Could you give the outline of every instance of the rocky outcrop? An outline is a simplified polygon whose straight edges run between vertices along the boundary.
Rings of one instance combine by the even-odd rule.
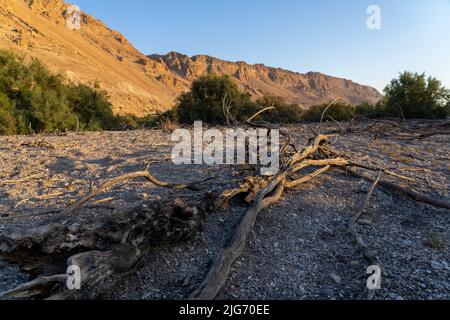
[[[204,55],[199,55],[191,57],[171,51],[168,55],[151,55],[150,58],[164,65],[169,69],[184,79],[192,81],[199,76],[207,73],[226,74],[231,75],[243,89],[248,90],[255,97],[267,94],[286,97],[291,103],[299,103],[307,106],[320,103],[325,103],[336,98],[340,98],[353,104],[365,102],[375,103],[381,98],[381,94],[375,89],[371,87],[357,84],[349,80],[329,76],[315,72],[305,74],[297,73],[277,68],[268,67],[262,64],[250,65],[244,62],[230,62]]]

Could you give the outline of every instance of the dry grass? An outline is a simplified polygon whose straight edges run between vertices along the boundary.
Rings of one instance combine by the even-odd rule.
[[[165,120],[158,125],[159,129],[165,131],[163,132],[167,132],[171,133],[177,129],[181,127],[180,126],[178,123],[168,120]]]
[[[446,241],[441,238],[438,234],[434,233],[433,232],[430,236],[430,239],[427,240],[427,245],[433,249],[436,250],[444,250],[447,246],[447,245]]]

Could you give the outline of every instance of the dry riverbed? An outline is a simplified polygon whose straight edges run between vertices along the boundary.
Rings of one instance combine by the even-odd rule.
[[[285,195],[280,203],[261,213],[243,255],[236,264],[218,299],[357,299],[365,289],[367,263],[362,257],[347,230],[347,220],[360,209],[370,185],[339,170],[333,170]],[[125,173],[143,170],[151,162],[150,172],[161,180],[182,183],[196,181],[217,174],[216,183],[224,188],[243,171],[231,166],[175,166],[169,159],[173,145],[167,132],[148,130],[142,131],[84,133],[63,136],[49,135],[38,138],[30,136],[0,137],[0,233],[6,224],[33,225],[33,215],[65,207],[101,182]],[[376,299],[450,299],[450,212],[423,204],[377,187],[374,193],[367,215],[358,229],[383,266],[382,287],[376,294]],[[226,244],[246,210],[242,203],[208,216],[204,230],[193,239],[179,245],[154,248],[129,274],[112,276],[90,295],[105,299],[183,299],[202,282],[212,260]],[[401,181],[403,185],[435,198],[449,201],[450,195],[450,136],[435,136],[423,140],[409,141],[378,137],[368,132],[340,136],[332,139],[335,148],[356,158],[413,178],[417,182]],[[81,210],[124,210],[153,199],[174,197],[174,191],[157,188],[140,179],[110,189]],[[0,258],[0,293],[27,281],[30,277]],[[289,130],[299,148],[307,144],[312,132],[304,126],[290,126]]]

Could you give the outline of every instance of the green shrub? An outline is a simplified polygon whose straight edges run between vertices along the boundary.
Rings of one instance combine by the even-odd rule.
[[[0,135],[11,134],[15,134],[17,131],[17,125],[14,113],[14,108],[12,104],[6,95],[0,92]]]
[[[448,106],[450,102],[450,91],[444,87],[440,81],[432,77],[427,78],[425,74],[421,74],[409,72],[403,72],[385,88],[385,108],[387,113],[394,116],[408,118],[426,118],[430,119],[445,118],[448,114]]]
[[[261,109],[273,107],[276,109],[266,112],[261,115],[261,118],[265,121],[273,123],[295,123],[301,121],[301,116],[303,112],[303,108],[297,104],[288,104],[284,98],[280,97],[268,96],[264,96],[256,101],[257,106]]]
[[[222,124],[227,124],[227,119],[224,112],[224,105],[229,106],[230,116],[229,120],[235,119],[237,121],[244,122],[259,111],[268,107],[275,107],[275,110],[267,111],[256,118],[255,121],[267,121],[275,123],[291,123],[300,121],[300,116],[302,112],[301,106],[288,104],[282,97],[265,96],[253,102],[250,95],[240,91],[236,83],[233,82],[229,76],[219,76],[211,74],[212,75],[203,76],[193,82],[190,91],[181,95],[178,99],[177,106],[171,111],[160,115],[154,119],[156,124],[162,121],[178,122],[187,124],[191,124],[195,121],[200,120],[213,125]]]
[[[106,92],[101,90],[98,84],[96,83],[93,89],[85,85],[72,86],[69,88],[70,92],[68,100],[73,112],[75,113],[82,125],[82,129],[89,130],[110,130],[118,128],[120,126],[121,118],[114,115],[112,111],[112,107],[110,103]]]
[[[356,118],[369,119],[375,119],[384,117],[389,115],[385,111],[384,105],[380,102],[376,104],[375,105],[367,103],[365,103],[355,106],[354,112]]]
[[[213,125],[226,123],[226,117],[223,109],[224,101],[232,105],[231,111],[232,115],[238,120],[242,119],[256,108],[249,95],[241,92],[236,83],[233,82],[229,76],[219,76],[211,74],[212,75],[203,76],[193,82],[190,91],[181,95],[178,99],[178,103],[176,107],[176,116],[181,123],[191,124],[195,121],[203,121]]]
[[[25,62],[24,58],[6,50],[0,50],[0,134],[23,134],[29,131],[29,125],[35,132],[49,132],[59,130],[74,130],[77,126],[77,117],[81,129],[91,130],[114,129],[120,124],[118,118],[113,115],[111,105],[105,92],[101,91],[96,84],[93,89],[85,85],[76,85],[66,84],[61,76],[50,73],[46,67],[37,60],[33,60],[29,63]]]
[[[355,107],[347,104],[339,103],[335,103],[329,107],[327,111],[324,116],[324,121],[328,120],[333,119],[337,121],[349,121],[355,117]],[[318,122],[322,119],[322,115],[329,105],[330,104],[324,104],[322,105],[312,106],[302,114],[302,120],[312,122]]]

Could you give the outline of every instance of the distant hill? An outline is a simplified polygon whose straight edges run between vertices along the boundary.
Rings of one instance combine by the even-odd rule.
[[[166,55],[155,55],[147,56],[140,52],[120,33],[110,29],[94,17],[82,13],[82,30],[69,30],[66,26],[65,18],[69,4],[61,0],[0,0],[0,48],[9,48],[40,59],[54,71],[61,73],[71,81],[85,83],[93,83],[97,81],[109,94],[115,112],[119,114],[133,113],[139,116],[170,109],[173,105],[177,96],[188,89],[192,81],[198,76],[211,72],[219,74],[230,74],[242,88],[248,90],[255,98],[264,94],[283,96],[291,102],[296,102],[307,106],[328,101],[338,97],[355,104],[365,101],[376,102],[381,98],[380,92],[373,88],[357,84],[351,81],[328,76],[318,73],[301,74],[260,65],[250,65],[243,62],[229,62],[203,55],[192,57],[173,52]]]
[[[265,95],[282,96],[292,103],[298,103],[307,106],[328,102],[333,99],[340,98],[352,104],[358,104],[364,102],[374,103],[380,100],[381,94],[375,89],[371,87],[357,84],[349,80],[329,76],[315,72],[303,74],[277,68],[269,67],[262,64],[251,65],[244,62],[229,62],[205,55],[198,55],[191,57],[175,52],[171,52],[166,55],[154,55],[148,56],[153,60],[164,65],[170,70],[189,82],[193,81],[199,76],[209,73],[215,73],[220,75],[227,74],[232,76],[244,90],[249,91],[255,98]]]

